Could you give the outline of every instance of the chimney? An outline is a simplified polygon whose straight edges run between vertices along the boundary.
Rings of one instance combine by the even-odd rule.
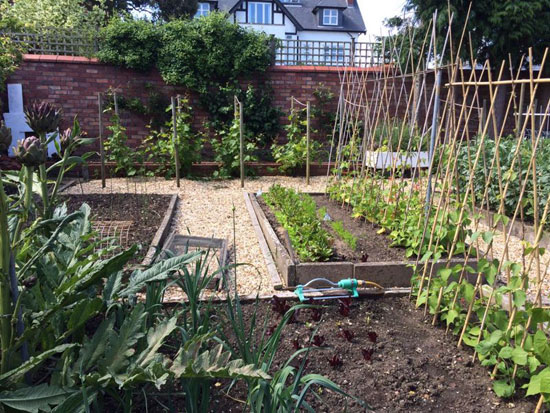
[[[349,7],[355,6],[354,5],[354,0],[347,0],[348,6]]]

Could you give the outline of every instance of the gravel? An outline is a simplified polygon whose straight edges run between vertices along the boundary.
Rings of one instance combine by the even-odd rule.
[[[102,193],[175,194],[179,195],[178,209],[172,226],[178,233],[206,237],[224,238],[228,240],[229,250],[233,259],[234,243],[236,247],[236,262],[247,264],[237,268],[237,290],[240,295],[258,294],[265,295],[275,293],[258,242],[249,214],[244,202],[243,191],[240,187],[240,180],[209,181],[181,179],[180,189],[176,187],[175,180],[167,180],[160,178],[107,179],[106,188],[102,189],[100,179],[72,186],[65,192],[69,194],[92,193]],[[305,177],[279,177],[263,177],[245,181],[245,190],[249,192],[267,191],[274,183],[310,192],[324,192],[327,177],[311,177],[309,188],[305,184]],[[178,299],[169,294],[167,300]]]

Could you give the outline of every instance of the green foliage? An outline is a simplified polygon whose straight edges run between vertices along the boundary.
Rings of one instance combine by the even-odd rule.
[[[150,22],[143,20],[137,20],[113,18],[106,27],[102,28],[100,32],[99,43],[100,49],[97,55],[98,58],[107,63],[142,71],[147,71],[153,68],[156,64],[158,51],[161,46],[161,35],[156,25]]]
[[[357,245],[357,238],[347,230],[344,226],[342,221],[330,220],[326,222],[346,244],[353,250],[355,250]],[[327,209],[323,207],[318,210],[317,215],[323,221],[327,213]]]
[[[179,18],[186,18],[193,17],[197,10],[198,4],[198,0],[149,0],[148,4],[157,10],[157,17],[166,21]]]
[[[227,130],[220,131],[221,140],[214,139],[211,143],[215,153],[215,161],[221,163],[218,169],[214,174],[215,177],[227,178],[233,176],[238,176],[240,171],[240,123],[238,115],[237,115]],[[255,142],[250,138],[248,133],[243,132],[244,146],[244,151],[243,162],[255,161],[257,159],[253,153],[257,148]]]
[[[314,385],[331,390],[335,392],[351,398],[364,407],[369,408],[363,401],[348,394],[327,378],[316,374],[305,375],[305,366],[307,362],[309,351],[321,349],[309,347],[297,351],[281,366],[275,369],[274,361],[283,339],[283,332],[285,327],[292,322],[299,311],[313,307],[309,305],[299,304],[288,309],[269,335],[268,328],[269,317],[265,317],[263,321],[259,319],[259,308],[260,302],[257,297],[250,319],[244,316],[242,305],[237,296],[233,298],[229,295],[226,304],[226,314],[231,336],[222,333],[225,342],[234,341],[235,345],[230,347],[234,356],[272,376],[271,380],[267,380],[263,377],[258,377],[247,380],[248,390],[247,402],[251,411],[256,413],[265,412],[280,413],[305,409],[312,411],[305,399],[307,395],[311,395]],[[298,369],[290,364],[302,356]],[[313,393],[318,398],[322,400],[318,394]],[[311,338],[315,335],[314,331]]]
[[[357,245],[357,238],[347,230],[344,227],[342,221],[331,221],[330,224],[331,227],[346,244],[353,250],[355,250]]]
[[[225,13],[213,13],[201,19],[195,19],[189,22],[181,21],[174,21],[162,26],[163,44],[159,52],[158,67],[164,80],[169,84],[182,85],[200,93],[204,93],[211,87],[218,87],[237,80],[242,76],[248,76],[265,71],[272,61],[272,53],[268,36],[264,34],[247,30],[229,21]]]
[[[382,122],[374,131],[372,139],[374,143],[374,148],[383,151],[388,151],[397,152],[404,151],[415,152],[419,150],[424,151],[428,151],[429,147],[429,136],[421,134],[417,127],[411,128],[408,123],[396,118],[387,122]]]
[[[502,197],[499,187],[499,174],[495,165],[492,169],[490,164],[483,159],[493,159],[497,150],[500,164],[501,186],[507,185],[507,191],[504,200],[504,214],[511,217],[515,214],[523,184],[527,180],[523,197],[523,215],[529,220],[534,220],[534,199],[532,170],[529,166],[532,153],[532,143],[528,140],[523,140],[518,144],[518,139],[511,137],[501,139],[497,148],[496,142],[491,139],[484,139],[483,147],[480,149],[481,140],[479,138],[461,146],[457,154],[458,183],[462,189],[466,186],[471,172],[473,175],[473,193],[479,206],[483,200],[493,211],[498,211]],[[546,161],[550,155],[550,141],[541,139],[538,145],[535,158],[537,182],[539,219],[541,218],[548,198],[550,194],[550,164]],[[480,150],[480,158],[477,164],[475,171],[471,171],[472,166],[478,150]],[[488,190],[486,199],[483,199],[486,186]],[[514,160],[516,151],[519,151],[519,156]]]
[[[425,214],[424,200],[418,188],[407,189],[408,197],[397,197],[400,183],[383,189],[377,179],[366,178],[361,181],[354,183],[350,180],[341,179],[332,183],[327,190],[331,198],[351,206],[353,218],[363,218],[381,226],[380,233],[387,233],[392,241],[392,245],[406,248],[406,256],[422,256],[428,252],[430,233],[423,231]],[[449,251],[456,233],[457,235],[457,247],[453,250],[453,255],[458,255],[464,252],[466,238],[471,231],[467,229],[471,219],[465,216],[460,222],[459,214],[453,210],[440,211],[436,215],[437,205],[432,205],[429,211],[427,229],[435,226],[438,237],[438,245],[435,253],[441,254]]]
[[[136,115],[149,118],[148,123],[151,128],[157,129],[165,125],[171,118],[171,112],[165,109],[170,103],[170,98],[164,94],[157,91],[152,83],[145,82],[142,87],[148,91],[148,95],[144,102],[138,97],[128,97],[118,92],[116,94],[117,104],[119,111],[126,110]],[[115,90],[109,89],[105,95],[106,102],[104,104],[105,109],[110,110],[114,110],[115,106],[114,102]]]
[[[287,143],[281,144],[272,144],[272,150],[275,161],[281,164],[280,170],[284,172],[291,170],[295,170],[306,165],[307,153],[307,139],[306,132],[307,120],[304,115],[305,110],[298,110],[290,114],[289,119],[289,123],[284,127],[286,132],[287,139]],[[309,148],[311,161],[317,159],[319,155],[320,143],[310,139]]]
[[[320,132],[325,136],[332,136],[333,129],[336,117],[336,113],[331,107],[335,99],[335,95],[333,91],[323,83],[320,83],[313,91],[313,95],[315,98],[315,103],[311,108],[311,114],[312,118],[317,119],[317,126]]]
[[[128,139],[125,127],[121,125],[120,118],[116,113],[113,113],[111,117],[111,123],[107,128],[112,134],[105,140],[104,145],[107,159],[115,163],[114,173],[117,174],[123,172],[125,176],[133,176],[137,174],[138,170],[135,165],[135,163],[141,161],[136,157],[140,154],[134,151],[128,144]]]
[[[179,161],[182,175],[186,175],[190,174],[192,164],[201,160],[201,152],[203,145],[203,139],[193,131],[191,126],[192,118],[192,109],[186,97],[182,97],[179,101],[179,105],[176,112],[176,121],[177,139],[176,143],[178,147]],[[175,176],[173,129],[173,120],[171,116],[169,121],[158,131],[152,131],[151,135],[145,138],[140,148],[146,161],[160,163],[154,174],[161,174],[168,178]],[[171,104],[165,111],[171,115],[172,109]]]
[[[277,134],[280,128],[280,118],[283,112],[273,105],[274,96],[272,87],[266,84],[256,88],[249,85],[244,93],[236,94],[243,103],[243,113],[246,125],[246,130],[255,137],[262,146],[269,145]]]
[[[85,0],[0,0],[0,27],[10,29],[16,31],[30,31],[41,32],[53,29],[77,29],[81,32],[94,33],[97,29],[105,24],[107,16],[103,1],[96,2],[88,8]]]
[[[142,21],[114,20],[102,32],[99,56],[103,61],[145,71],[156,65],[164,80],[169,84],[183,86],[198,93],[201,105],[209,112],[213,128],[220,129],[226,127],[231,120],[233,97],[238,96],[244,103],[244,112],[250,131],[262,142],[268,142],[277,134],[279,112],[272,107],[273,94],[269,88],[255,89],[249,86],[245,92],[240,89],[239,80],[265,72],[273,61],[272,39],[266,34],[248,30],[230,21],[224,13],[214,12],[200,19],[184,20],[173,20],[161,25]]]
[[[528,55],[528,47],[533,47],[534,59],[542,59],[544,49],[550,42],[550,28],[546,23],[550,18],[550,0],[476,0],[472,5],[467,27],[473,42],[472,47],[478,61],[490,60],[496,62],[504,60],[508,61],[510,53],[513,64],[517,65],[522,55]],[[406,8],[413,10],[418,21],[424,28],[432,19],[434,11],[438,10],[438,16],[436,28],[440,42],[440,50],[446,34],[448,25],[448,16],[454,13],[452,36],[454,36],[453,43],[458,44],[462,33],[470,2],[458,0],[436,0],[407,0]],[[463,47],[464,56],[469,54],[469,47]]]
[[[6,81],[10,74],[14,72],[18,65],[21,59],[21,48],[12,41],[8,37],[0,35],[0,92],[4,90]],[[0,105],[0,111],[1,109],[1,103]]]
[[[327,231],[322,227],[322,223],[317,214],[315,201],[309,195],[297,192],[291,189],[285,188],[279,185],[273,185],[268,192],[263,195],[265,201],[272,209],[279,222],[288,232],[293,247],[302,261],[326,261],[332,256],[331,239]]]

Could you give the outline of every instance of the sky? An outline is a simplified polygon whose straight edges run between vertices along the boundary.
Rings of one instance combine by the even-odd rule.
[[[378,36],[382,34],[387,34],[387,28],[384,27],[383,22],[385,18],[392,17],[398,15],[402,15],[402,9],[405,3],[405,0],[357,0],[366,26],[367,33],[367,37],[374,36]]]

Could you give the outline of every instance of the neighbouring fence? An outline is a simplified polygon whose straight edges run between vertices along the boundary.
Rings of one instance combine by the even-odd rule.
[[[0,36],[6,36],[12,39],[14,42],[23,46],[28,54],[68,55],[69,56],[93,56],[99,49],[97,39],[97,35],[93,33],[81,32],[68,29],[57,29],[40,33],[24,32],[10,32],[0,31]]]
[[[379,43],[363,42],[288,40],[278,39],[275,48],[275,59],[274,64],[280,66],[310,65],[317,66],[343,66],[370,67],[384,64],[382,50]],[[7,36],[17,43],[23,45],[29,54],[39,54],[81,56],[92,56],[98,52],[99,48],[97,33],[88,33],[65,29],[57,29],[55,30],[48,30],[41,33],[0,31],[0,35]]]
[[[382,49],[379,43],[348,41],[319,41],[297,40],[279,40],[275,58],[275,64],[291,66],[298,65],[346,66],[365,67],[379,66],[384,63],[384,58],[382,54]]]

